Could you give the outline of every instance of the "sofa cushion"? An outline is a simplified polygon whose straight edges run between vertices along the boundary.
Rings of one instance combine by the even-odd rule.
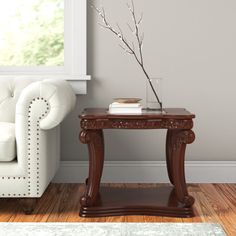
[[[16,79],[7,78],[5,79],[1,78],[0,81],[0,122],[10,122],[14,123],[15,121],[15,116],[16,104],[21,93],[24,88],[25,88],[34,81],[26,78],[22,78]]]
[[[16,157],[16,146],[15,129],[15,125],[14,123],[0,122],[0,162],[9,162],[15,159]]]

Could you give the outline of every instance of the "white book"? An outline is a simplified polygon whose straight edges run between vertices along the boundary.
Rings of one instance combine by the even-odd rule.
[[[114,103],[110,104],[110,107],[119,108],[140,108],[141,106],[141,104],[139,103],[124,103],[112,102]]]
[[[141,114],[142,112],[142,107],[132,108],[119,108],[109,107],[109,113],[114,114]]]

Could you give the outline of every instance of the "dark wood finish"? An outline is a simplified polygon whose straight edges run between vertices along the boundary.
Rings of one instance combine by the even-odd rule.
[[[166,162],[168,174],[169,179],[171,183],[172,184],[174,185],[173,177],[172,172],[173,170],[172,169],[173,165],[172,161],[173,163],[173,153],[172,146],[173,142],[172,137],[173,137],[172,133],[173,135],[173,130],[167,130],[166,141]]]
[[[194,202],[194,198],[193,197],[188,195],[188,193],[185,178],[185,174],[184,163],[186,144],[189,144],[193,142],[195,138],[195,136],[192,130],[174,130],[173,129],[171,138],[173,141],[171,149],[172,149],[172,153],[171,158],[173,159],[169,162],[172,163],[171,169],[171,173],[172,179],[175,189],[176,194],[178,201],[182,203],[184,207],[190,207],[192,206]]]
[[[192,208],[187,207],[183,207],[179,203],[176,196],[174,188],[165,186],[164,187],[154,188],[132,188],[128,189],[111,187],[100,187],[100,193],[93,205],[88,207],[82,207],[80,211],[80,216],[85,217],[97,217],[110,216],[133,215],[150,215],[161,216],[184,217],[192,217],[193,213]],[[168,208],[164,207],[168,205]]]
[[[81,116],[80,115],[81,121],[81,128],[85,130],[112,129],[191,129],[193,126],[193,122],[192,120],[195,116],[184,109],[165,109],[163,114],[152,112],[144,112],[140,115],[120,115],[109,114],[106,109],[85,109]]]
[[[95,217],[125,215],[152,215],[178,217],[193,217],[192,205],[194,204],[194,198],[188,194],[185,178],[184,166],[186,145],[192,143],[195,138],[194,132],[192,131],[194,115],[184,109],[164,109],[164,113],[158,113],[146,111],[139,115],[117,115],[109,114],[106,109],[85,109],[80,117],[82,130],[80,134],[80,141],[88,145],[89,155],[89,176],[86,182],[86,190],[80,200],[81,206],[80,215],[84,217]],[[102,174],[104,159],[104,146],[103,129],[167,129],[166,146],[166,158],[168,175],[173,187],[164,187],[160,189],[146,189],[143,192],[132,189],[123,191],[124,189],[100,188],[100,183]]]
[[[99,190],[103,167],[104,157],[104,150],[103,131],[101,130],[83,130],[80,134],[80,139],[82,143],[87,144],[88,144],[89,156],[89,177],[86,181],[86,185],[87,187],[85,192],[80,201],[81,205],[86,206],[91,206],[94,204],[98,194]]]
[[[26,215],[28,215],[32,214],[36,206],[37,202],[38,199],[36,198],[22,198],[24,199],[19,199],[20,204],[22,208],[22,209]]]
[[[165,108],[163,113],[156,112],[152,111],[143,110],[142,114],[136,114],[132,115],[128,114],[110,114],[107,109],[101,108],[87,108],[89,109],[84,109],[83,113],[79,116],[82,119],[99,119],[103,118],[120,119],[118,118],[125,119],[123,118],[132,119],[142,119],[146,120],[148,118],[149,119],[164,118],[185,119],[191,119],[195,118],[195,115],[183,108]]]

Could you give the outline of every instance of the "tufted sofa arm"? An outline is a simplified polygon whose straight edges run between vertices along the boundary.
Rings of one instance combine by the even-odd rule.
[[[37,110],[39,112],[40,105],[42,110],[45,109],[45,112],[42,113],[40,119],[40,128],[44,130],[48,130],[53,128],[60,124],[69,112],[75,107],[76,97],[71,87],[67,82],[62,80],[48,79],[49,80],[38,81],[31,84],[25,88],[22,92],[16,105],[16,117],[20,115],[21,116],[29,116],[31,105],[35,100],[41,100],[44,104],[41,103]],[[46,106],[44,109],[43,105]]]
[[[66,81],[49,79],[32,83],[23,89],[17,102],[16,107],[15,127],[17,148],[17,162],[16,166],[18,174],[11,172],[12,177],[18,176],[24,185],[24,187],[17,187],[17,193],[21,192],[19,196],[28,197],[40,197],[54,176],[59,166],[60,158],[60,124],[68,113],[74,108],[76,97],[71,87]]]

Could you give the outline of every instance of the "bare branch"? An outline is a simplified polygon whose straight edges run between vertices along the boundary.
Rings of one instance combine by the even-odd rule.
[[[120,43],[119,45],[125,52],[126,50]]]
[[[105,25],[101,24],[103,23],[98,23],[98,25],[105,29],[110,29],[109,26]]]
[[[123,39],[124,37],[123,33],[118,23],[116,24],[119,31],[122,37]]]
[[[140,61],[142,65],[142,67],[144,66],[142,49],[143,42],[142,41],[139,34],[139,26],[142,21],[143,17],[143,14],[141,14],[141,18],[137,21],[135,13],[134,4],[133,0],[131,0],[131,4],[132,6],[131,8],[129,4],[127,4],[127,5],[130,11],[134,24],[134,29],[135,27],[134,33],[136,37],[138,43],[139,51]]]
[[[143,44],[144,38],[144,33],[142,33],[141,37],[140,35],[140,40],[141,44]]]
[[[132,41],[132,48],[134,52],[135,50],[134,41],[133,43]]]
[[[130,30],[134,35],[135,33],[135,32],[130,25],[130,24],[127,23],[127,25]]]
[[[139,30],[139,25],[142,23],[143,15],[142,13],[141,16],[139,20],[137,21],[135,13],[134,3],[133,0],[131,0],[131,5],[127,3],[127,6],[132,16],[132,19],[134,23],[134,31],[132,28],[127,22],[127,24],[132,33],[135,34],[138,44],[139,54],[139,58],[136,52],[134,43],[130,44],[126,39],[119,25],[117,24],[116,23],[118,30],[115,29],[108,21],[106,17],[105,11],[103,7],[100,9],[93,5],[90,6],[97,12],[97,13],[101,18],[103,23],[104,24],[100,23],[99,24],[101,27],[106,29],[113,33],[122,42],[122,46],[120,43],[119,45],[123,51],[124,50],[127,53],[134,56],[134,57],[142,69],[148,81],[157,100],[160,105],[160,106],[162,110],[162,104],[153,86],[150,78],[144,66],[142,49],[143,47],[144,35],[143,33],[140,37]]]
[[[143,14],[142,12],[140,18],[137,23],[138,27],[142,22],[143,18]]]
[[[126,48],[119,44],[119,45],[121,48],[123,50],[127,53],[131,55],[133,54],[133,52],[126,49]]]
[[[133,0],[131,0],[132,7],[132,11],[134,14],[135,11],[134,4]]]
[[[126,4],[130,12],[133,13],[133,9],[129,4],[128,2],[127,4]]]
[[[91,4],[91,8],[93,8],[100,16],[100,11],[95,5]]]
[[[102,11],[104,18],[106,17],[104,8],[102,6],[101,10],[102,8]]]
[[[133,49],[131,45],[129,44],[125,38],[124,39],[123,33],[121,29],[117,23],[118,31],[111,26],[108,22],[106,18],[105,11],[103,8],[101,8],[102,10],[94,6],[93,7],[96,11],[100,17],[101,17],[104,24],[99,24],[100,26],[109,30],[118,37],[126,48],[126,52],[130,53],[128,54],[133,54],[135,58],[140,65],[141,67],[141,62],[138,57],[136,53]]]

